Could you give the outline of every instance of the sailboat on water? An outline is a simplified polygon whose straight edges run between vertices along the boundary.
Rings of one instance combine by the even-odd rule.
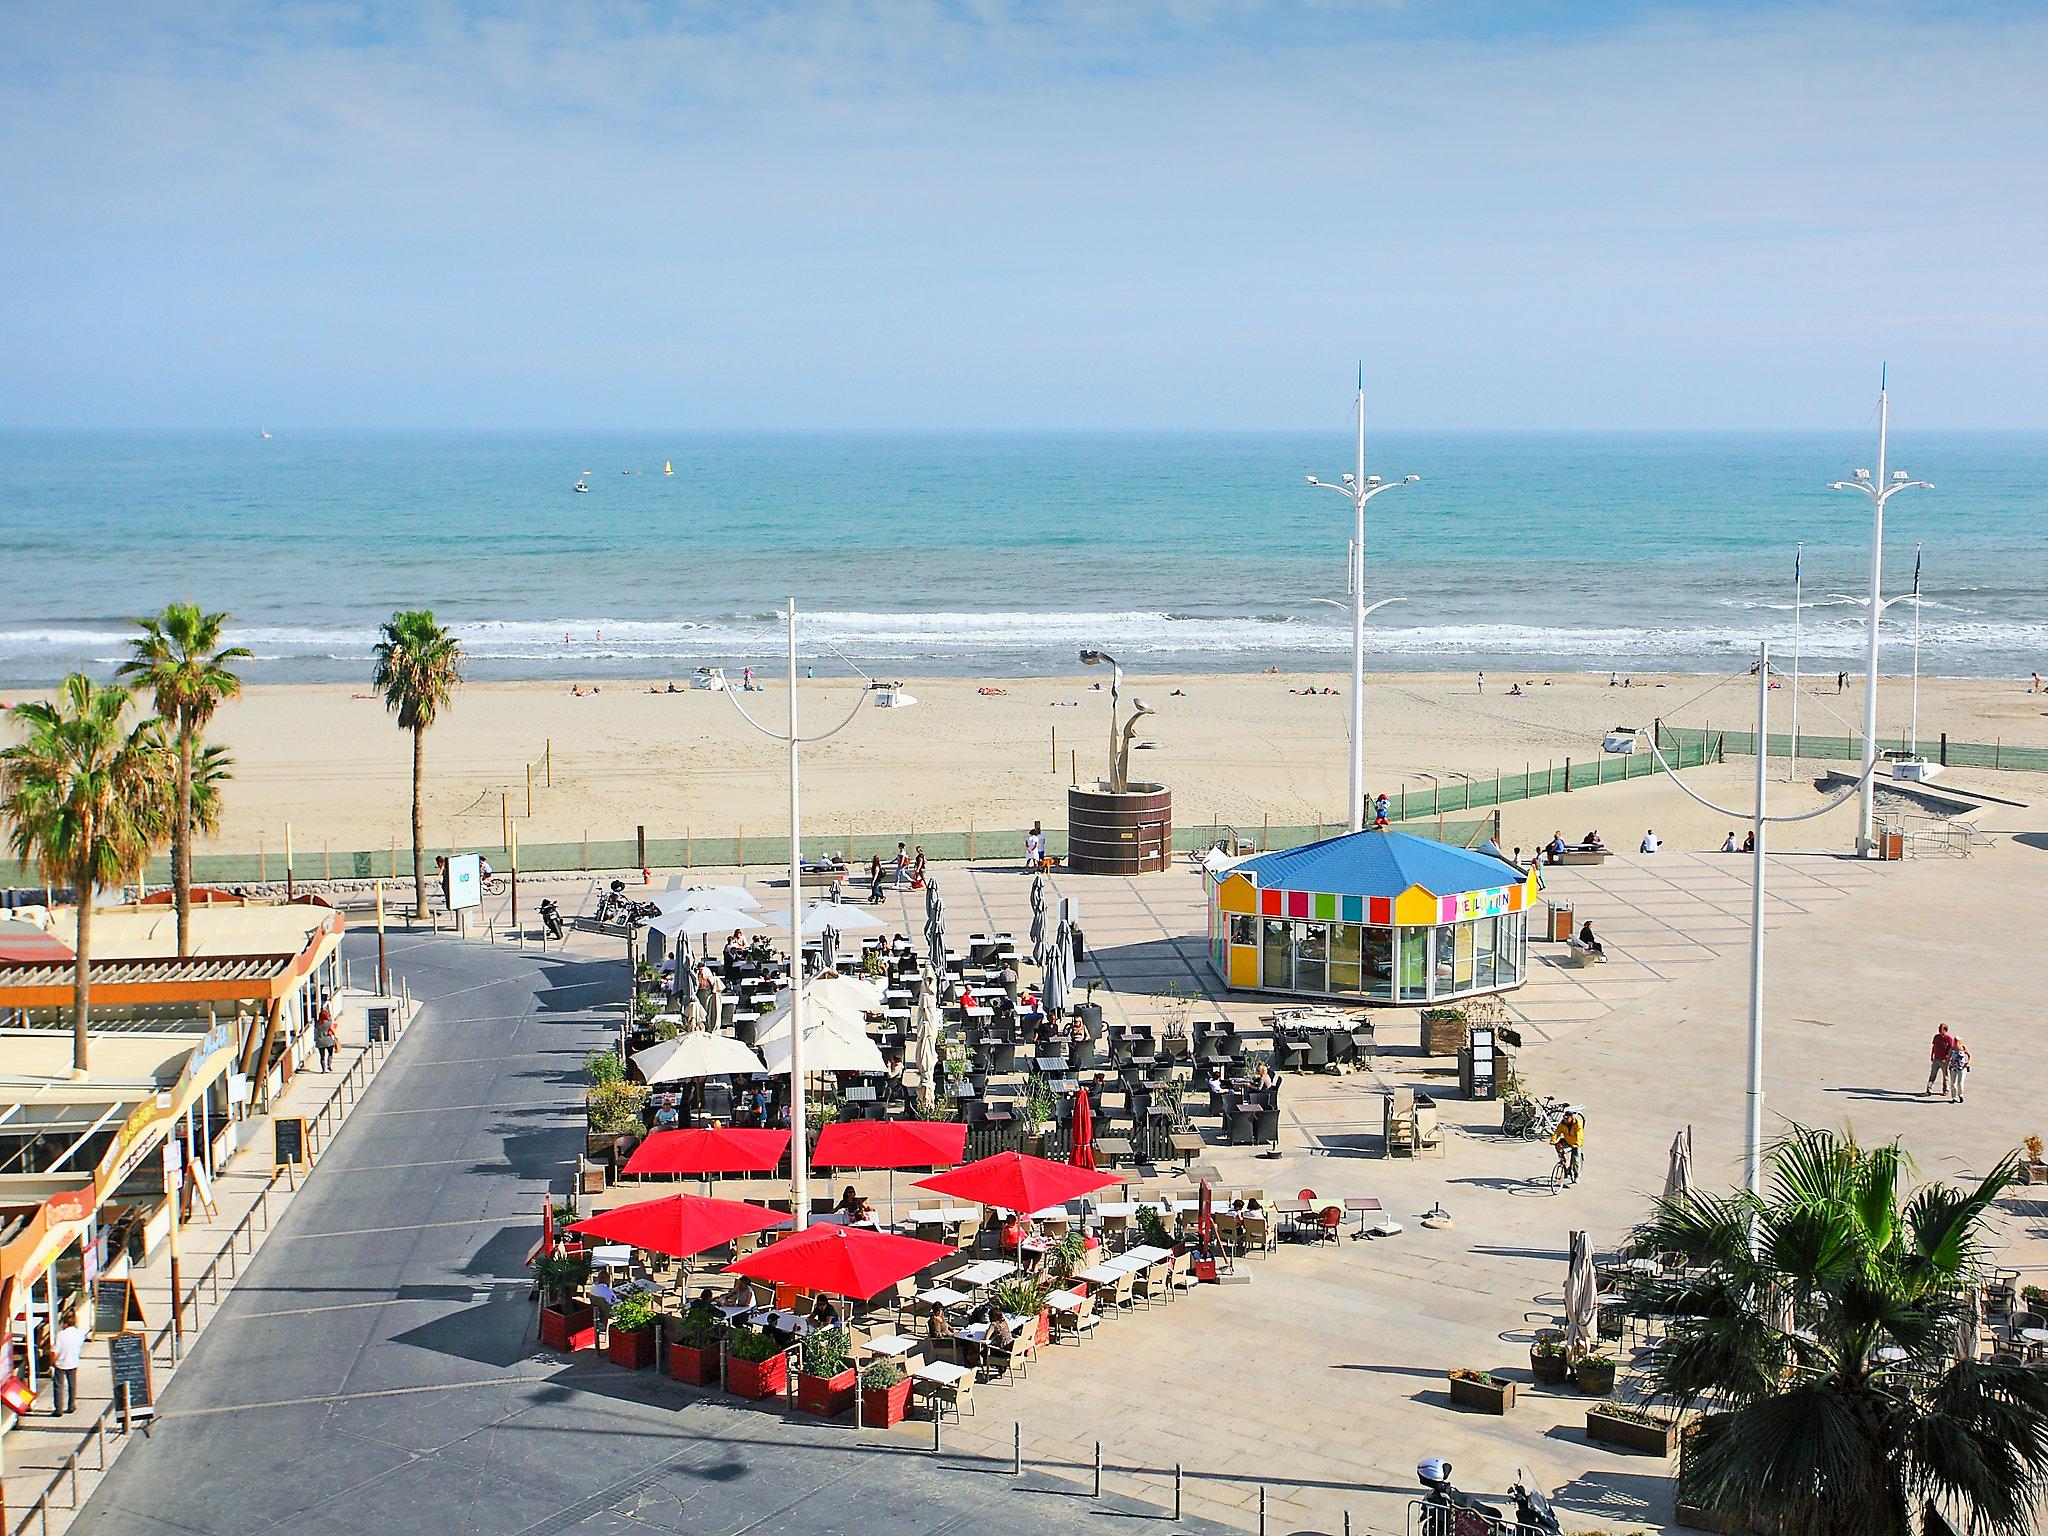
[[[262,440],[270,440],[272,436],[267,429],[259,428],[260,433]]]
[[[663,470],[664,476],[672,476],[674,472],[671,461],[665,460]]]

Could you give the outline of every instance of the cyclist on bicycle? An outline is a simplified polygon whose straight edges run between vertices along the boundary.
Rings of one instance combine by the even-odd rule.
[[[1576,1183],[1580,1170],[1584,1143],[1585,1129],[1583,1117],[1577,1109],[1567,1109],[1551,1139],[1556,1153],[1558,1165],[1563,1181],[1567,1185]]]

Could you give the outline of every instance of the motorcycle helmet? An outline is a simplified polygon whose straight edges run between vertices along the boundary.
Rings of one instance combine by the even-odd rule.
[[[1417,1478],[1423,1485],[1434,1488],[1442,1487],[1449,1484],[1453,1468],[1449,1461],[1436,1457],[1428,1457],[1419,1462],[1417,1466]]]

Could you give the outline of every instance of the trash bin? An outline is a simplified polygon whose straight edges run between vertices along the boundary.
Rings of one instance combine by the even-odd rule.
[[[1575,911],[1570,905],[1549,901],[1546,905],[1547,913],[1547,938],[1554,942],[1569,942],[1575,931]]]

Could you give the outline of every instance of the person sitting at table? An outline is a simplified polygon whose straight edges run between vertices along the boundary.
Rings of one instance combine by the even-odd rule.
[[[958,1003],[964,1014],[977,1005],[970,986],[963,981],[958,994]]]
[[[955,1335],[946,1309],[942,1304],[934,1307],[926,1319],[926,1338],[935,1340],[950,1339]]]
[[[871,1203],[849,1184],[844,1189],[835,1209],[850,1224],[872,1218],[873,1211]]]
[[[656,1107],[653,1124],[655,1131],[677,1129],[680,1124],[680,1115],[677,1105],[673,1099],[666,1099]]]
[[[692,1305],[693,1310],[714,1310],[717,1300],[716,1293],[712,1287],[706,1286],[700,1289]]]
[[[1240,1214],[1248,1216],[1255,1216],[1263,1214],[1263,1208],[1256,1196],[1248,1196],[1245,1200]]]
[[[1017,1213],[1003,1227],[1001,1233],[1002,1246],[1007,1251],[1018,1251],[1031,1234],[1031,1221],[1026,1217]]]
[[[591,1284],[590,1291],[596,1328],[600,1330],[608,1328],[609,1317],[618,1299],[618,1293],[606,1279],[600,1279]]]
[[[739,930],[734,930],[725,942],[722,953],[725,966],[729,969],[736,967],[745,961],[747,952],[746,944]]]
[[[1275,1079],[1269,1063],[1261,1061],[1251,1083],[1251,1090],[1255,1092],[1263,1092],[1274,1087]]]
[[[731,1286],[718,1300],[721,1305],[736,1307],[753,1307],[756,1298],[752,1283],[746,1277],[736,1277]]]
[[[993,1308],[991,1317],[984,1339],[990,1350],[1008,1350],[1014,1343],[1014,1334],[1007,1315],[999,1308]]]
[[[1086,1044],[1089,1038],[1087,1022],[1077,1013],[1069,1022],[1066,1028],[1067,1037],[1075,1044]]]
[[[1013,1006],[1020,995],[1020,980],[1016,963],[1005,959],[1000,972],[1000,984]]]
[[[821,1294],[812,1308],[808,1319],[813,1329],[826,1329],[838,1327],[840,1322],[839,1313],[829,1297]]]

